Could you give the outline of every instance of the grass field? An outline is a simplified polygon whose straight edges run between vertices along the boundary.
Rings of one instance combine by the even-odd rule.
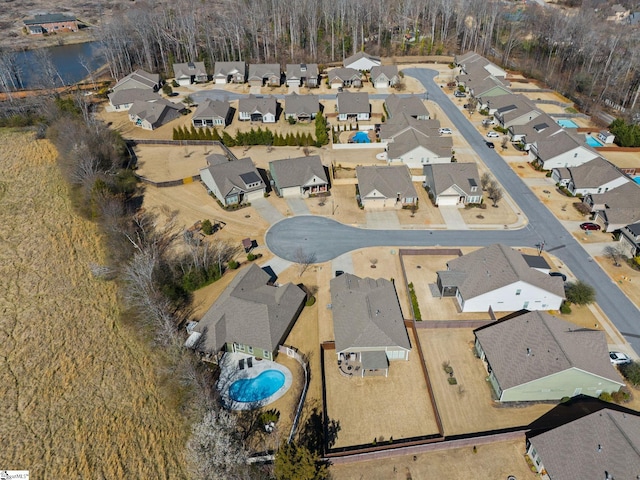
[[[0,151],[0,330],[2,338],[0,349],[0,462],[1,468],[30,470],[32,478],[187,478],[183,451],[189,428],[165,392],[172,389],[171,382],[157,376],[157,357],[137,338],[135,329],[120,326],[115,284],[93,279],[89,270],[90,261],[99,263],[103,254],[96,226],[78,217],[71,208],[68,189],[55,164],[56,151],[47,140],[33,140],[33,134],[0,130],[0,143],[11,146]]]

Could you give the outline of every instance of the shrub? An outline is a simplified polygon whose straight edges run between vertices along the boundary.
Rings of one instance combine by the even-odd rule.
[[[415,320],[422,320],[417,298],[414,288],[414,287],[413,283],[409,283],[409,292],[413,309]]]
[[[598,398],[603,401],[611,403],[612,401],[612,396],[610,393],[606,392],[602,392]]]
[[[620,366],[620,371],[624,378],[630,382],[634,386],[640,386],[640,363],[634,361],[629,364]]]
[[[566,300],[577,305],[586,305],[595,302],[595,289],[590,285],[580,280],[579,281],[567,283],[565,287]]]
[[[457,383],[457,381],[455,377],[450,377],[447,379],[449,384],[452,385],[456,385]]]
[[[230,260],[228,263],[228,268],[232,270],[234,270],[238,268],[239,267],[239,263],[238,262],[234,260]]]
[[[561,398],[560,403],[565,403],[572,399],[571,398],[567,396],[563,397],[562,396],[562,400]]]
[[[175,89],[175,87],[179,87],[179,86],[178,82],[174,79],[175,80],[172,80],[171,84]]]
[[[170,95],[174,92],[171,86],[172,85],[167,84],[163,85],[162,90],[165,95]]]
[[[206,219],[202,221],[201,228],[202,232],[206,235],[210,235],[214,233],[214,229],[213,225],[209,219]]]
[[[316,298],[312,295],[308,297],[305,303],[305,306],[310,307],[314,305],[316,301]]]
[[[620,390],[611,394],[612,400],[615,403],[619,404],[628,402],[630,399],[630,394],[626,387],[622,387]]]
[[[249,261],[253,261],[258,257],[255,254],[251,253],[250,252],[247,256],[247,260]]]
[[[563,314],[570,314],[571,312],[570,304],[568,302],[564,302],[561,304],[560,311]]]

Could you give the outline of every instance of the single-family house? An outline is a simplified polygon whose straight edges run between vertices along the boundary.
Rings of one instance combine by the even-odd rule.
[[[564,283],[561,277],[549,276],[530,266],[520,252],[501,244],[493,244],[447,262],[447,270],[437,272],[437,285],[442,297],[455,297],[461,312],[486,312],[490,309],[496,312],[511,312],[523,309],[534,310],[558,310],[564,299]]]
[[[350,68],[336,68],[328,71],[328,82],[331,89],[336,89],[344,87],[362,87],[362,74],[357,70]]]
[[[335,350],[338,357],[338,367],[348,376],[388,375],[389,361],[408,360],[411,346],[394,284],[386,279],[362,278],[346,273],[330,280],[331,302],[335,340]]]
[[[197,108],[192,118],[192,123],[194,127],[224,127],[230,124],[233,115],[233,111],[228,101],[224,100],[209,99],[205,99]]]
[[[108,94],[109,102],[115,111],[128,111],[135,101],[151,102],[156,101],[162,98],[159,94],[152,90],[132,88],[130,89],[121,89]]]
[[[207,158],[208,166],[200,170],[200,178],[210,192],[225,206],[247,203],[264,196],[266,186],[251,159],[249,157],[231,161],[221,155],[213,155]]]
[[[634,182],[630,181],[612,190],[601,193],[594,193],[588,194],[583,198],[583,202],[589,205],[595,221],[601,220],[604,225],[605,232],[614,232],[623,228],[626,226],[640,221],[640,186]]]
[[[625,383],[611,363],[604,331],[587,329],[541,311],[521,311],[474,330],[476,352],[487,368],[489,382],[497,399],[502,402],[541,401],[556,400],[581,394],[597,398],[603,392],[610,393],[617,392]]]
[[[113,86],[111,91],[115,92],[119,90],[132,89],[144,89],[156,91],[160,88],[161,84],[160,75],[146,72],[146,71],[139,69],[124,77]]]
[[[250,64],[249,66],[248,83],[252,86],[281,86],[281,72],[279,64]]]
[[[285,96],[285,105],[284,110],[286,119],[293,118],[297,121],[308,121],[313,120],[321,109],[318,96],[309,94],[305,95],[299,95],[294,92],[291,94]]]
[[[563,129],[555,120],[545,113],[541,113],[530,121],[523,124],[513,124],[507,129],[512,143],[522,143],[525,151],[529,151],[531,144],[542,141]]]
[[[430,164],[423,167],[425,179],[425,185],[428,189],[430,197],[436,206],[451,206],[453,205],[462,207],[468,204],[478,204],[482,202],[483,196],[480,180],[476,163],[445,163],[443,164]]]
[[[476,73],[472,73],[465,75],[459,75],[455,78],[458,84],[464,86],[473,98],[488,98],[501,96],[512,93],[509,89],[510,84],[507,80],[487,74],[482,70]]]
[[[275,123],[277,116],[277,111],[278,105],[275,97],[271,96],[262,96],[250,95],[247,97],[240,98],[238,105],[238,118],[242,121],[253,121],[265,123]]]
[[[245,82],[246,74],[246,66],[245,62],[239,61],[222,61],[218,62],[215,62],[213,77],[214,82],[218,84],[237,83],[241,84]]]
[[[574,196],[579,195],[583,196],[592,193],[602,193],[611,190],[631,181],[630,178],[623,173],[613,164],[601,157],[596,158],[576,167],[560,168],[554,168],[552,171],[552,178],[558,183],[566,187]]]
[[[381,142],[393,142],[396,137],[408,131],[413,130],[428,137],[440,137],[439,131],[441,126],[439,120],[434,119],[424,120],[417,120],[406,113],[402,112],[396,114],[388,120],[380,125],[379,136]]]
[[[365,121],[369,120],[371,110],[368,93],[364,92],[342,92],[337,94],[337,103],[338,121]]]
[[[484,57],[472,51],[470,51],[462,55],[456,55],[454,62],[460,69],[462,73],[467,74],[478,73],[479,75],[483,75],[487,74],[502,79],[506,78],[507,72]]]
[[[277,194],[282,197],[307,197],[311,195],[328,192],[329,188],[329,183],[326,171],[318,155],[297,158],[291,158],[273,161],[268,164],[273,186]]]
[[[386,88],[395,86],[400,80],[397,65],[390,65],[388,66],[375,66],[371,68],[370,77],[371,82],[375,88]]]
[[[407,97],[400,97],[394,93],[387,96],[383,105],[389,121],[403,113],[417,120],[430,120],[430,113],[420,97],[414,94]]]
[[[357,52],[357,53],[343,60],[343,66],[346,68],[351,68],[360,71],[368,71],[377,66],[381,66],[381,61],[379,57],[375,57],[368,54],[364,52]]]
[[[612,132],[605,130],[603,130],[598,133],[597,138],[604,144],[613,144],[615,140],[615,135],[611,133]]]
[[[398,134],[393,137],[393,141],[387,144],[386,150],[388,163],[398,162],[402,162],[410,168],[422,168],[425,164],[444,163],[450,163],[452,155],[452,140],[450,137],[438,136],[429,136],[414,128],[409,128]]]
[[[278,346],[283,344],[303,308],[306,295],[304,291],[292,283],[276,286],[272,281],[272,276],[253,262],[251,265],[238,272],[230,284],[218,298],[193,329],[185,345],[203,354],[214,361],[218,360],[223,352],[240,352],[251,355],[257,358],[272,359],[277,355]]]
[[[538,109],[534,103],[522,94],[515,94],[507,96],[500,96],[493,101],[495,109],[493,115],[503,128],[508,128],[514,125],[524,125],[529,123],[542,114]]]
[[[366,210],[391,208],[400,209],[404,207],[417,204],[418,198],[409,169],[405,164],[397,166],[356,166],[356,172],[359,201]]]
[[[640,256],[640,222],[635,222],[620,229],[620,240],[623,250],[627,256],[632,257]]]
[[[137,126],[147,130],[153,130],[179,117],[180,117],[185,105],[173,103],[165,99],[161,98],[152,102],[136,100],[128,110],[129,119]]]
[[[78,32],[78,22],[75,16],[58,13],[48,14],[35,14],[33,19],[25,19],[23,22],[30,34],[40,34],[58,32]]]
[[[319,70],[318,65],[314,63],[315,64],[286,64],[286,82],[289,87],[306,86],[310,88],[314,88],[318,87],[319,75]]]
[[[550,426],[545,425],[538,429],[533,428],[526,433],[526,455],[542,478],[553,480],[580,480],[590,478],[600,478],[604,480],[623,479],[637,479],[640,468],[640,416],[638,412],[615,404],[599,401],[592,401],[601,405],[590,405],[585,401],[569,401],[558,406],[551,411],[558,419]],[[568,410],[555,413],[556,409]]]
[[[562,129],[555,133],[531,144],[529,150],[529,159],[532,163],[536,163],[545,170],[549,170],[560,167],[574,167],[585,163],[600,156],[596,151],[567,132]]]
[[[173,66],[174,76],[177,83],[182,86],[189,85],[195,83],[208,82],[208,77],[204,63],[205,62],[188,62],[186,63],[174,63]]]

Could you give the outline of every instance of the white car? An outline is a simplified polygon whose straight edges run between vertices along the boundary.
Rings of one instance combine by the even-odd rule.
[[[439,134],[443,135],[446,134],[452,134],[452,130],[449,128],[440,128],[439,130]]]
[[[500,136],[499,132],[491,131],[486,134],[486,137],[491,138],[499,138]]]
[[[619,352],[611,351],[610,353],[609,351],[610,360],[613,365],[624,365],[628,364],[632,362],[631,358],[627,355],[623,353]]]

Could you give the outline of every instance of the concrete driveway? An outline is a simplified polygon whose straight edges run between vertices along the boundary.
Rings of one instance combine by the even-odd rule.
[[[452,230],[436,231],[362,230],[346,226],[325,218],[315,217],[300,217],[284,220],[275,225],[266,234],[266,244],[277,255],[287,259],[293,251],[300,247],[316,252],[318,262],[327,261],[354,249],[371,246],[481,246],[499,242],[507,245],[533,247],[544,241],[545,250],[557,256],[570,268],[576,277],[592,285],[596,290],[598,304],[636,351],[640,353],[640,311],[626,296],[564,227],[545,207],[522,180],[495,151],[487,148],[481,135],[451,100],[432,79],[439,73],[433,70],[413,68],[404,70],[405,74],[417,78],[427,89],[430,99],[437,102],[456,128],[460,132],[529,220],[529,224],[521,230],[471,231]]]

